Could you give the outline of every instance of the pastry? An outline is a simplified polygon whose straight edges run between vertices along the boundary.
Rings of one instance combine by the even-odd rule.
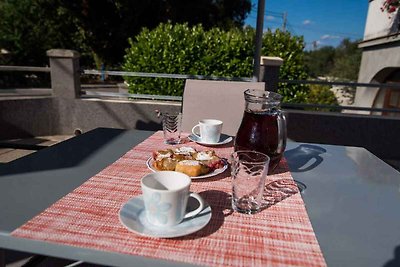
[[[199,176],[205,174],[207,174],[209,172],[209,168],[205,165],[201,164],[199,161],[193,160],[185,160],[178,162],[176,165],[175,171],[181,172],[193,177]]]
[[[191,147],[181,147],[174,150],[173,151],[173,155],[172,157],[178,161],[186,160],[190,160],[193,159],[193,153],[196,153],[196,150]]]
[[[163,171],[174,171],[177,163],[179,162],[175,159],[168,157],[164,158],[162,158],[156,161],[154,161],[153,166],[154,167],[158,170]]]
[[[173,153],[174,152],[170,149],[166,149],[164,150],[158,150],[153,152],[153,157],[154,161],[159,161],[163,159],[163,158],[167,158],[172,157]]]
[[[207,166],[212,170],[214,170],[223,167],[223,162],[215,153],[215,151],[202,151],[194,154],[193,157],[194,159],[199,161],[203,164]]]
[[[210,150],[208,151],[197,151],[191,147],[179,147],[179,148],[159,150],[153,152],[153,166],[156,170],[161,171],[177,171],[182,172],[188,175],[193,177],[203,175],[211,172],[224,166],[224,162],[216,155],[215,151]]]

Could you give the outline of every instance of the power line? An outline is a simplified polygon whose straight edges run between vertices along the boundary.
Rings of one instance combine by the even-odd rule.
[[[292,33],[293,35],[297,35],[292,26],[288,21],[287,23],[287,28],[291,34]]]
[[[285,12],[276,12],[270,11],[266,11],[264,12],[266,16],[267,14],[280,17],[283,17]]]
[[[313,32],[317,32],[327,34],[329,33],[337,35],[341,37],[351,37],[358,38],[362,37],[360,34],[352,33],[339,32],[335,31],[327,30],[320,28],[311,27],[307,26],[303,26],[293,25],[292,27],[300,29],[307,31]]]
[[[284,12],[281,12],[269,10],[265,10],[264,13],[266,14],[280,16],[282,17]],[[253,5],[251,11],[257,12],[257,8],[256,5]]]

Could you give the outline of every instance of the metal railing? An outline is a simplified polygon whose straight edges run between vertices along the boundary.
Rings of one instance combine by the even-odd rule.
[[[122,76],[144,77],[151,78],[191,79],[227,81],[245,81],[250,82],[253,78],[243,77],[221,77],[215,76],[193,75],[172,74],[156,73],[133,72],[117,71],[108,71],[84,70],[82,74],[99,75]],[[300,103],[283,103],[282,108],[303,109],[321,109],[333,111],[333,110],[340,111],[347,110],[377,112],[385,112],[400,113],[400,109],[386,108],[358,107],[356,106],[340,105],[310,104]],[[333,86],[360,87],[374,88],[391,89],[400,90],[400,84],[367,83],[363,83],[339,81],[309,80],[295,80],[279,79],[278,83],[295,84],[315,84]],[[124,93],[92,92],[85,91],[85,95],[89,97],[91,96],[106,97],[121,97],[142,99],[165,100],[170,100],[181,101],[183,97],[152,95],[143,95]]]
[[[122,76],[126,76],[154,78],[160,78],[183,79],[190,79],[207,80],[230,81],[248,81],[246,82],[252,81],[252,78],[242,77],[226,77],[216,76],[194,75],[176,74],[154,73],[137,72],[115,71],[109,71],[87,70],[83,70],[82,74],[91,75],[99,75]]]
[[[187,79],[209,80],[220,81],[242,81],[249,82],[253,79],[249,77],[225,77],[217,76],[176,74],[156,73],[116,71],[95,70],[82,70],[81,75],[92,75],[125,76],[147,78]],[[308,80],[295,80],[279,79],[278,82],[288,84],[315,84],[333,86],[358,87],[387,89],[400,90],[400,83],[363,83],[340,81]],[[335,105],[295,103],[284,103],[281,105],[285,108],[300,109],[318,109],[343,111],[344,110],[379,112],[387,112],[400,113],[400,109],[390,108],[375,108],[339,105]],[[94,97],[101,98],[105,97],[130,99],[162,100],[175,101],[182,101],[182,97],[178,96],[151,95],[107,92],[94,91],[82,88],[82,92],[81,97],[84,98]],[[50,72],[50,67],[13,66],[0,66],[0,71],[14,71],[37,72]]]
[[[84,98],[90,98],[97,97],[101,98],[103,97],[120,98],[129,99],[129,98],[133,99],[146,100],[157,100],[178,101],[182,101],[182,97],[178,96],[153,95],[145,94],[138,94],[122,93],[102,92],[93,92],[86,90],[82,93],[81,97]]]
[[[50,72],[50,67],[43,67],[25,66],[14,66],[0,65],[0,71],[13,71],[30,72]]]
[[[183,79],[213,80],[220,81],[240,81],[251,82],[253,78],[245,77],[227,77],[217,76],[195,75],[174,74],[156,73],[135,72],[117,71],[109,71],[87,70],[83,70],[81,74],[88,75],[99,75],[122,76],[127,76],[147,78],[160,78]],[[313,80],[295,80],[279,79],[279,83],[294,84],[312,84],[329,85],[333,85],[353,87],[373,87],[397,89],[400,90],[400,83],[393,83],[389,84],[383,83],[361,83],[355,82],[335,81]]]
[[[31,88],[17,88],[9,89],[11,88],[4,89],[4,88],[0,90],[0,97],[37,97],[50,96],[52,91],[51,92],[51,88],[38,88],[35,87]],[[49,67],[24,66],[18,66],[0,65],[0,72],[17,72],[38,73],[36,72],[43,73],[50,73],[51,68]]]
[[[294,80],[280,79],[279,81],[280,83],[293,84],[309,84],[330,85],[344,86],[353,87],[367,87],[372,88],[391,89],[395,89],[400,90],[400,83],[363,83],[353,82],[335,81],[313,80]]]

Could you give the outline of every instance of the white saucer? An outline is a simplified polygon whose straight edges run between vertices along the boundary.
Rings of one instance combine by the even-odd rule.
[[[212,177],[224,172],[228,167],[228,164],[225,159],[224,161],[223,159],[224,165],[222,168],[216,169],[213,171],[207,174],[198,176],[192,176],[189,178],[194,179],[200,179]],[[159,171],[153,167],[153,165],[154,159],[151,157],[150,156],[146,162],[146,166],[151,170],[154,172],[155,172]]]
[[[162,238],[173,238],[188,235],[201,229],[207,225],[212,216],[211,207],[206,203],[204,210],[194,217],[185,219],[178,225],[166,228],[160,228],[159,226],[155,226],[149,223],[145,214],[144,203],[141,195],[130,199],[124,204],[120,210],[119,215],[120,222],[129,230],[143,236]],[[194,205],[190,200],[195,198],[191,198],[188,202],[188,209],[192,211],[195,207],[191,209],[191,204]]]
[[[200,141],[202,140],[193,134],[189,135],[188,138],[192,141],[202,145],[209,146],[216,146],[226,144],[232,141],[234,139],[230,136],[225,134],[221,134],[220,139],[218,143],[211,143]]]

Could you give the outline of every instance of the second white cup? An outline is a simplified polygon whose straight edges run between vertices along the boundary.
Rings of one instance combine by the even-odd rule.
[[[221,120],[211,119],[204,119],[199,121],[199,123],[192,128],[192,134],[196,136],[198,138],[203,142],[210,143],[218,143],[220,139],[221,131],[222,131],[223,123]],[[199,128],[199,132],[198,133],[197,128]]]

